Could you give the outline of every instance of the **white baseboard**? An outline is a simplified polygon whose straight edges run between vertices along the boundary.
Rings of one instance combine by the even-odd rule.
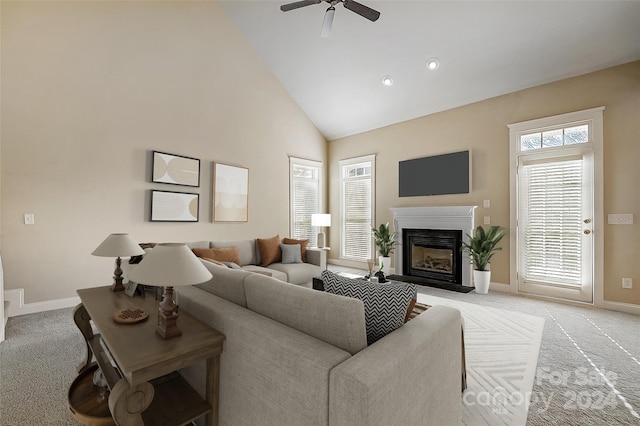
[[[588,306],[600,309],[605,309],[614,311],[640,315],[640,305],[621,302],[611,301],[604,300],[600,302],[590,303],[578,302],[567,300],[558,299],[523,293],[513,293],[513,294],[525,297],[529,297],[542,300],[551,300],[557,303],[560,303],[578,306]],[[501,292],[511,293],[511,288],[509,284],[491,282],[490,291],[494,290]]]
[[[41,302],[28,303],[24,304],[24,289],[20,288],[21,289],[15,289],[5,290],[4,293],[5,300],[9,302],[5,316],[10,317],[46,311],[71,307],[75,306],[81,302],[78,296]]]
[[[610,310],[638,315],[640,315],[640,305],[631,304],[622,302],[617,302],[605,300],[595,306],[598,307]]]
[[[509,293],[511,292],[510,285],[508,284],[493,282],[490,283],[489,291],[495,290],[496,291]]]

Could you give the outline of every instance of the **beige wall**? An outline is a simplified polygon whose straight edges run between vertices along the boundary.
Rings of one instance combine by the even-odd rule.
[[[638,125],[640,106],[640,61],[629,64],[525,90],[380,129],[329,142],[330,207],[332,213],[339,217],[339,183],[338,160],[369,154],[377,154],[376,173],[376,224],[393,220],[389,207],[407,206],[478,205],[475,222],[480,225],[483,216],[491,216],[491,223],[509,227],[509,135],[507,124],[605,105],[604,118],[604,213],[634,213],[635,225],[605,225],[604,290],[605,300],[640,304],[640,199],[638,188],[640,181],[640,131]],[[470,194],[401,198],[397,196],[398,180],[398,161],[467,149],[471,149],[473,158],[473,186]],[[509,246],[506,240],[492,262],[492,282],[509,283]],[[332,250],[330,255],[335,258],[340,252],[338,227],[331,227],[330,232]],[[625,291],[621,288],[621,277],[633,277],[634,289]],[[485,199],[491,200],[491,207],[486,209],[482,207]]]
[[[5,289],[24,288],[26,303],[74,296],[77,288],[111,284],[114,260],[90,256],[90,252],[111,232],[130,232],[138,241],[226,240],[289,234],[288,155],[325,161],[326,142],[215,2],[1,2],[2,159],[2,256],[5,267]],[[240,224],[211,223],[211,164],[213,160],[250,168],[249,222]],[[149,223],[148,191],[152,188],[200,193],[200,223]],[[150,149],[201,158],[201,187],[196,189],[150,183]],[[23,213],[35,213],[35,226],[23,225]]]

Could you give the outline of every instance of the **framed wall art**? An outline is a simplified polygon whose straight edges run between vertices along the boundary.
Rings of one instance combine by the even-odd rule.
[[[248,182],[249,168],[235,166],[214,162],[213,165],[213,196],[212,221],[217,222],[248,222]]]
[[[199,159],[161,152],[157,151],[153,151],[153,159],[152,182],[165,183],[185,186],[200,187],[200,161]]]
[[[151,222],[198,222],[199,218],[199,194],[164,191],[151,190]]]

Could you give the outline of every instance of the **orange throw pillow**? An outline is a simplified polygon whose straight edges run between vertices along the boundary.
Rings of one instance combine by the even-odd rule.
[[[207,249],[197,248],[191,249],[197,257],[211,259],[222,262],[232,262],[242,266],[240,262],[239,251],[237,246],[230,247],[218,248]]]
[[[307,245],[309,244],[309,240],[307,239],[298,239],[284,238],[283,240],[283,244],[287,244],[291,245],[300,244],[301,250],[301,258],[303,262],[306,262],[306,257]]]
[[[268,239],[256,239],[258,247],[260,252],[262,264],[261,266],[265,267],[273,263],[280,262],[282,258],[282,254],[280,246],[280,239],[279,234],[273,237]]]
[[[207,261],[217,266],[225,268],[230,268],[226,264],[220,261],[209,258],[206,258],[204,257],[200,259],[202,259]]]

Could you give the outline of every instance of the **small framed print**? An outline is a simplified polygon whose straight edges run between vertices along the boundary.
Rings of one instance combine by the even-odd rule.
[[[173,184],[178,185],[196,187],[200,187],[200,160],[195,158],[188,157],[156,151],[153,152],[152,182]]]
[[[151,190],[151,222],[198,222],[199,218],[199,194]]]
[[[130,297],[132,297],[135,295],[137,288],[138,284],[130,281],[127,285],[125,289],[124,293]]]
[[[213,162],[213,222],[248,222],[248,188],[249,168],[235,166]]]

